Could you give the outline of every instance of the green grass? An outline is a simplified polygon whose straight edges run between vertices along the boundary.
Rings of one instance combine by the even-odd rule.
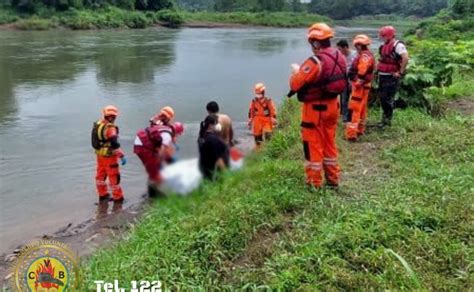
[[[344,176],[339,190],[310,191],[304,187],[301,143],[299,137],[299,106],[295,101],[282,105],[280,128],[272,140],[258,155],[251,156],[244,171],[228,175],[218,183],[204,185],[201,190],[186,198],[173,197],[157,202],[149,208],[141,222],[114,247],[100,250],[84,264],[84,288],[94,289],[93,280],[100,279],[109,280],[118,279],[126,286],[130,280],[161,280],[168,289],[267,288],[289,290],[298,288],[302,290],[398,289],[467,290],[473,288],[472,269],[473,206],[474,140],[471,130],[474,125],[472,118],[451,114],[442,119],[435,119],[415,109],[397,112],[393,127],[385,132],[373,131],[358,144],[349,144],[341,139],[341,130],[338,139]],[[374,121],[380,114],[372,111]]]
[[[57,21],[54,19],[44,19],[33,16],[33,17],[25,19],[21,19],[17,21],[15,25],[18,29],[23,30],[46,30],[57,27],[58,25]]]
[[[474,99],[474,75],[472,72],[469,74],[461,75],[453,77],[453,83],[446,87],[433,87],[426,89],[424,95],[426,99],[429,104],[429,110],[432,115],[437,116],[441,116],[445,114],[447,109],[446,105],[448,102],[462,98],[467,98]]]
[[[372,16],[364,16],[356,17],[352,19],[344,20],[340,20],[336,21],[336,24],[344,26],[361,27],[374,27],[378,28],[387,25],[391,25],[397,28],[399,32],[403,33],[408,30],[413,29],[419,24],[421,20],[417,18],[413,17],[406,17],[395,15],[374,15]]]
[[[323,21],[331,23],[332,21],[327,17],[314,14],[302,13],[280,12],[262,12],[260,13],[244,12],[218,13],[216,12],[183,12],[185,22],[191,23],[196,22],[226,23],[264,26],[279,27],[306,27],[313,23]]]
[[[19,18],[14,11],[0,7],[0,24],[5,24],[12,23],[18,20]]]

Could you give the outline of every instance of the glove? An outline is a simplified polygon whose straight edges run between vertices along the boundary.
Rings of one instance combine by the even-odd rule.
[[[120,159],[121,165],[123,165],[121,166],[126,165],[127,161],[127,160],[123,155]]]

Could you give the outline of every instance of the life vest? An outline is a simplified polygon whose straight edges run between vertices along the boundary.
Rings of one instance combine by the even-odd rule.
[[[346,64],[345,57],[336,49],[328,47],[322,50],[314,56],[309,59],[318,64],[320,68],[318,81],[306,85],[298,91],[298,100],[302,102],[307,102],[322,99],[335,98],[344,91],[347,86]]]
[[[373,79],[373,74],[375,67],[375,63],[373,54],[368,50],[365,50],[360,53],[357,56],[354,60],[349,70],[349,76],[351,81],[354,81],[356,78],[356,76],[365,81],[364,83],[370,83]],[[364,76],[358,76],[358,69],[360,58],[364,56],[370,58],[371,64]]]
[[[377,69],[379,72],[388,73],[395,73],[399,71],[401,67],[401,56],[396,53],[396,47],[399,43],[403,44],[403,42],[394,39],[388,43],[384,44],[379,47],[379,53],[380,57]]]
[[[264,97],[262,102],[255,98],[252,101],[252,103],[249,114],[249,118],[258,116],[271,117],[272,114],[270,108],[271,99],[266,97]]]
[[[155,127],[150,126],[144,129],[139,130],[137,133],[137,138],[135,138],[141,140],[139,141],[135,140],[134,147],[134,153],[138,153],[139,152],[143,149],[145,148],[150,151],[154,152],[157,148],[161,147],[162,140],[161,136],[161,132]]]
[[[102,156],[111,156],[114,154],[114,150],[112,149],[110,140],[106,136],[107,130],[113,126],[116,130],[118,135],[120,129],[112,123],[103,121],[104,120],[99,120],[93,124],[91,136],[91,144],[94,149],[96,154]]]
[[[176,134],[175,133],[174,128],[170,125],[159,124],[157,125],[151,126],[154,127],[158,130],[160,134],[165,133],[167,133],[171,135],[173,143],[175,143]]]

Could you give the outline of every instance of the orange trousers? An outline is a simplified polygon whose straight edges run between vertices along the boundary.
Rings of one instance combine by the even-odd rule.
[[[253,120],[253,133],[255,140],[257,146],[261,146],[260,145],[263,140],[264,135],[266,140],[267,139],[268,139],[273,131],[273,127],[272,120],[270,117],[266,117],[256,116]]]
[[[346,125],[345,134],[345,138],[352,141],[356,140],[358,136],[365,134],[366,121],[368,109],[368,102],[369,94],[371,89],[370,85],[358,86],[352,85],[352,95],[350,99],[348,107],[351,119]]]
[[[302,137],[304,149],[305,161],[306,184],[319,188],[322,184],[322,171],[324,171],[327,185],[337,186],[339,182],[339,177],[340,169],[337,160],[338,152],[336,144],[336,135],[337,123],[339,116],[339,102],[337,98],[333,98],[304,103],[302,107]]]
[[[118,159],[118,155],[107,156],[103,156],[97,155],[96,181],[97,191],[100,197],[104,197],[108,195],[108,190],[106,182],[108,177],[110,187],[112,194],[114,200],[119,200],[123,198],[123,194],[122,190],[120,186],[120,173]]]

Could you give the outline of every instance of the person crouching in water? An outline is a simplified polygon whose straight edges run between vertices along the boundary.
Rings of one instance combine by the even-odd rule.
[[[162,139],[160,131],[157,127],[149,126],[147,128],[139,130],[135,139],[134,146],[134,152],[142,162],[148,175],[148,193],[151,198],[160,194],[158,187],[161,183],[162,180],[160,175],[161,163],[160,151],[162,144]]]
[[[276,111],[275,106],[271,98],[265,96],[265,92],[266,88],[263,83],[256,84],[254,89],[255,97],[250,104],[248,116],[249,119],[248,124],[249,128],[253,128],[253,133],[256,145],[256,149],[259,150],[264,137],[266,141],[270,139],[273,132],[273,128],[276,124]]]
[[[199,149],[199,167],[205,179],[215,180],[218,172],[222,171],[228,168],[229,164],[229,148],[225,142],[220,138],[216,130],[216,125],[218,125],[218,117],[214,115],[207,116],[202,125],[199,135],[198,143]]]
[[[353,62],[349,72],[349,76],[352,82],[352,94],[348,106],[350,119],[346,126],[345,137],[348,141],[355,142],[357,138],[365,133],[365,129],[368,107],[368,101],[371,88],[371,84],[373,77],[373,73],[375,69],[375,59],[368,47],[371,43],[370,38],[366,35],[358,35],[354,38],[353,43],[357,50],[358,54]]]
[[[150,120],[150,126],[157,128],[161,134],[162,140],[162,146],[160,152],[160,156],[162,160],[167,163],[171,163],[175,160],[174,157],[176,153],[176,134],[173,126],[172,121],[175,115],[174,109],[169,106],[165,106],[154,116]]]
[[[171,120],[174,116],[174,110],[170,107],[164,107],[159,113],[150,119],[150,124],[147,128],[139,130],[135,139],[134,146],[134,153],[139,157],[143,164],[148,175],[148,192],[151,197],[160,195],[159,186],[162,181],[160,171],[164,163],[172,163],[175,159],[176,147],[176,138],[184,132],[184,126],[178,122],[172,125]]]

